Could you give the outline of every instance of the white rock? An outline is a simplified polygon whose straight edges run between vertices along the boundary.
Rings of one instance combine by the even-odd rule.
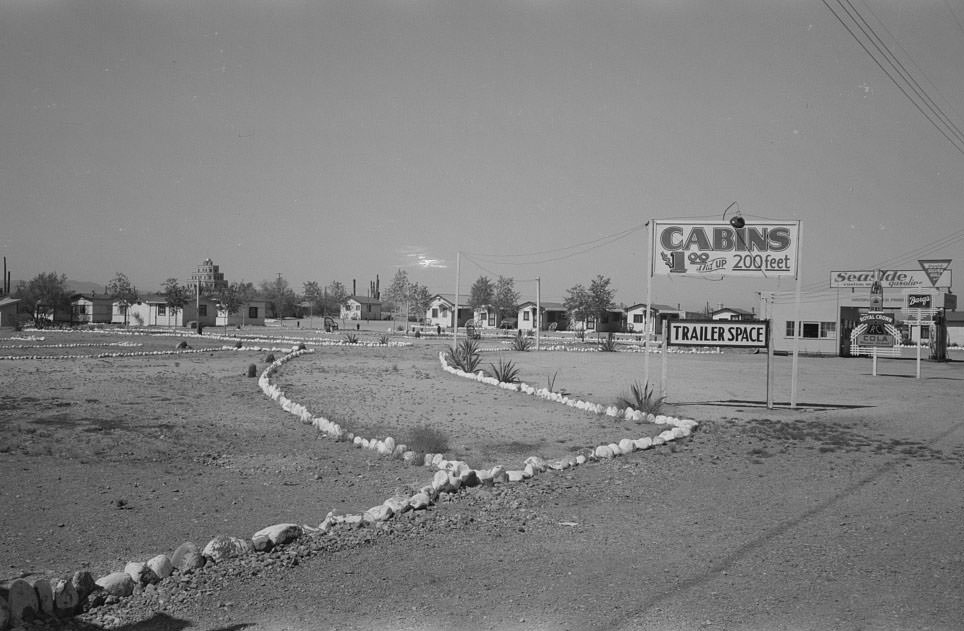
[[[540,457],[536,456],[531,456],[526,458],[523,465],[531,465],[535,473],[544,472],[548,467],[547,463]]]
[[[520,470],[506,470],[507,482],[522,482],[525,478],[524,472]]]
[[[490,470],[492,479],[495,484],[503,483],[507,481],[507,473],[505,469],[502,465],[497,465]]]
[[[133,578],[125,572],[115,572],[97,579],[95,583],[103,589],[110,595],[121,597],[126,597],[132,595],[135,584]]]
[[[172,555],[171,562],[175,569],[182,573],[188,573],[205,565],[205,559],[201,552],[193,542],[185,542],[178,547]]]
[[[225,535],[218,535],[210,541],[202,550],[202,555],[207,559],[216,563],[231,558],[245,555],[255,550],[251,541]]]
[[[597,458],[612,458],[614,454],[613,453],[611,448],[607,445],[600,445],[595,449],[594,453]]]
[[[386,437],[383,442],[386,448],[390,453],[393,452],[396,446],[396,440],[392,437]]]
[[[256,532],[252,537],[252,541],[257,549],[256,540],[265,540],[270,543],[272,547],[286,544],[296,540],[303,535],[303,529],[300,525],[292,523],[283,523],[270,526]]]
[[[449,479],[449,473],[443,470],[439,470],[433,475],[432,487],[441,492],[446,492]]]
[[[148,567],[147,563],[141,562],[128,562],[123,571],[130,575],[136,584],[145,585],[157,583],[161,579]]]
[[[160,554],[147,561],[147,566],[161,579],[166,578],[172,574],[173,570],[173,566],[171,560],[166,555]]]
[[[579,465],[584,464],[587,460],[586,456],[582,454],[579,454],[575,457],[575,461],[577,465]]]
[[[409,504],[413,510],[419,510],[428,508],[431,505],[432,501],[427,493],[423,492],[418,492],[409,499]]]
[[[393,510],[385,504],[382,504],[366,510],[363,516],[364,521],[368,523],[374,523],[386,521],[394,515]]]
[[[618,444],[619,449],[621,453],[625,455],[633,452],[635,448],[635,444],[633,440],[628,438],[623,438]]]
[[[410,507],[408,503],[408,499],[400,495],[396,495],[385,500],[384,504],[390,508],[394,514],[399,514],[407,511]]]
[[[649,437],[644,437],[636,440],[635,442],[637,450],[642,450],[649,449],[652,445],[652,439]]]

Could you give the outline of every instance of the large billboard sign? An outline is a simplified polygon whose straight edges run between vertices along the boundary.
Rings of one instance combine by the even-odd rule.
[[[834,271],[830,272],[830,288],[869,288],[873,286],[875,280],[879,280],[883,289],[914,289],[937,288],[951,288],[951,272],[949,268],[941,271],[940,276],[933,279],[923,269],[911,270],[868,270]]]
[[[713,276],[796,277],[799,263],[799,221],[753,221],[738,229],[727,222],[710,222],[691,220],[654,220],[652,251],[652,273],[674,276]]]
[[[687,346],[719,346],[753,348],[766,348],[768,344],[768,321],[691,320],[674,320],[666,320],[666,340],[668,345]]]

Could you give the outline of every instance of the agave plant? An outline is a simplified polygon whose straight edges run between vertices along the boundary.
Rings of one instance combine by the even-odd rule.
[[[384,333],[380,336],[379,340],[379,344],[387,346],[389,343],[389,335]]]
[[[501,383],[519,383],[519,368],[511,361],[505,362],[500,356],[498,365],[489,363],[490,368],[486,371],[488,375],[494,378]]]
[[[446,362],[450,365],[455,367],[467,373],[474,373],[478,370],[478,366],[480,362],[480,356],[478,348],[478,343],[472,339],[464,339],[456,346],[450,347],[446,354]]]
[[[349,344],[357,344],[359,339],[357,335],[353,333],[346,333],[344,340]]]
[[[616,342],[613,333],[609,333],[606,339],[600,342],[599,350],[603,352],[616,352]]]
[[[659,414],[665,400],[665,395],[657,395],[655,388],[648,383],[641,385],[638,381],[631,384],[629,396],[617,398],[617,406],[621,408],[631,408],[646,414]]]
[[[521,331],[513,338],[512,345],[512,350],[519,351],[528,351],[532,346],[533,342],[531,338],[522,335]]]

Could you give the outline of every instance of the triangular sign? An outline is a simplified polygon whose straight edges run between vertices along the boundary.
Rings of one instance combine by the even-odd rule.
[[[919,260],[918,262],[932,284],[932,286],[936,286],[941,277],[950,265],[952,259],[936,259],[934,260]]]

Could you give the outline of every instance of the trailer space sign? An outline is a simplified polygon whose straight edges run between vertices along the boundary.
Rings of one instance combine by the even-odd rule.
[[[702,276],[707,275],[773,277],[796,277],[798,266],[799,221],[754,221],[739,229],[725,222],[713,223],[685,220],[654,220],[652,269],[655,274]]]
[[[769,330],[768,321],[736,321],[714,320],[707,321],[685,320],[669,320],[667,324],[667,344],[679,346],[719,346],[753,348],[768,348],[768,334]]]

